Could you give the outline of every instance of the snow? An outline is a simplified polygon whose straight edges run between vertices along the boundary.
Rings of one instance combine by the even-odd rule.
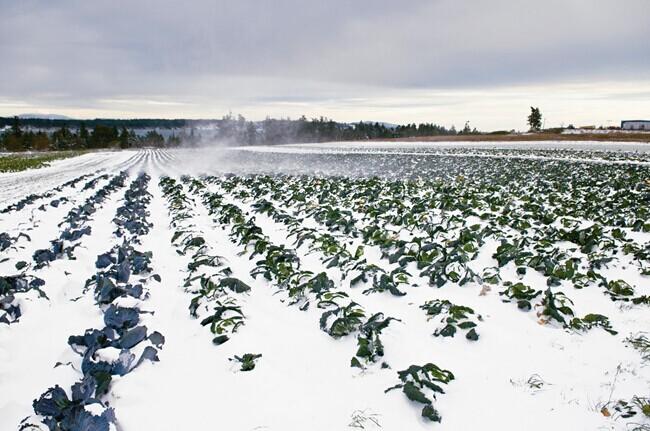
[[[626,144],[548,143],[459,144],[447,145],[432,143],[317,144],[229,149],[214,153],[197,150],[155,150],[94,153],[52,163],[50,167],[13,174],[0,174],[0,208],[30,193],[41,193],[83,174],[130,172],[128,183],[142,170],[153,176],[148,189],[154,195],[148,209],[153,226],[137,249],[153,251],[152,266],[163,282],[147,282],[148,298],[139,307],[154,313],[142,315],[142,323],[166,336],[159,362],[146,362],[128,375],[114,378],[105,401],[116,410],[118,430],[195,430],[202,429],[327,431],[353,429],[355,418],[365,417],[364,429],[409,430],[527,429],[626,430],[629,422],[642,422],[643,418],[604,417],[600,408],[610,401],[650,395],[650,370],[637,352],[623,344],[624,337],[650,326],[648,308],[617,305],[595,287],[579,290],[563,285],[575,303],[576,314],[599,313],[609,316],[619,334],[615,337],[598,328],[583,334],[540,323],[534,312],[524,313],[511,303],[504,304],[496,286],[483,294],[481,285],[430,287],[425,278],[414,276],[403,289],[408,295],[396,298],[387,292],[363,295],[364,287],[348,288],[337,268],[325,269],[322,255],[303,246],[296,251],[304,268],[316,273],[323,271],[371,314],[379,311],[399,319],[381,333],[389,369],[372,366],[363,371],[349,366],[358,344],[354,335],[335,340],[318,328],[321,311],[314,306],[304,312],[288,305],[285,297],[270,281],[249,276],[255,262],[210,215],[198,195],[187,192],[194,215],[189,224],[204,237],[213,253],[222,256],[235,275],[253,289],[236,297],[246,317],[244,325],[224,345],[214,346],[209,329],[190,316],[188,309],[192,295],[183,288],[189,257],[179,255],[171,242],[174,232],[167,203],[158,184],[161,174],[178,179],[184,174],[235,172],[248,164],[233,162],[227,152],[252,152],[261,159],[268,153],[289,154],[293,157],[309,154],[402,155],[436,157],[430,150],[457,157],[467,156],[447,150],[504,150],[503,155],[485,154],[481,157],[529,158],[545,161],[563,161],[570,154],[508,154],[508,150],[596,150],[586,158],[582,153],[572,161],[647,165],[648,146]],[[102,313],[83,285],[95,272],[95,258],[118,241],[112,220],[125,192],[119,189],[106,200],[89,222],[92,231],[75,251],[76,260],[61,259],[42,269],[28,272],[44,279],[49,301],[32,292],[19,298],[23,315],[17,323],[0,326],[0,430],[18,429],[19,421],[33,414],[32,401],[55,383],[67,389],[79,379],[80,358],[68,347],[67,338],[90,328],[103,328]],[[0,232],[28,232],[32,240],[18,239],[17,247],[2,252],[0,275],[15,273],[14,264],[21,260],[31,262],[32,251],[45,247],[57,236],[61,219],[72,208],[86,200],[94,190],[80,191],[85,181],[56,195],[70,199],[56,208],[36,209],[52,199],[38,201],[24,210],[0,215]],[[454,372],[455,377],[433,403],[443,416],[442,424],[433,424],[420,417],[421,405],[409,401],[400,391],[383,392],[399,382],[396,371],[429,361]],[[438,298],[469,306],[482,316],[479,341],[431,336],[436,326],[419,307],[425,301]],[[250,215],[274,244],[295,247],[286,227],[266,215],[253,213],[250,204],[211,184],[208,190],[225,194],[226,199]],[[650,294],[650,285],[633,264],[624,259],[604,271],[608,278],[623,278],[638,288],[638,293]],[[499,242],[489,239],[470,266],[478,271],[498,264],[492,257]],[[253,371],[243,373],[230,358],[245,353],[262,353]],[[379,246],[365,245],[367,260],[389,270],[396,266],[382,260]],[[545,278],[530,270],[522,281],[537,288],[546,288]],[[609,161],[601,155],[619,152],[641,154],[641,159]],[[105,348],[97,356],[112,361],[121,354],[117,348]],[[502,278],[518,280],[513,262],[503,268]],[[313,217],[304,217],[303,225],[327,232]],[[115,303],[132,306],[140,301],[126,297]],[[648,234],[635,233],[634,242],[647,243]],[[362,242],[355,238],[348,246],[352,251]],[[543,382],[539,388],[530,385],[531,377]],[[98,181],[95,192],[108,181]],[[417,234],[403,231],[404,238]]]

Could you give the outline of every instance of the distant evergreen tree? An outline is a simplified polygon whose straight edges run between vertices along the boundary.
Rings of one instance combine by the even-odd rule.
[[[65,124],[61,128],[56,131],[52,133],[51,140],[51,148],[55,150],[67,150],[76,149],[80,147],[78,144],[77,136],[70,131]]]
[[[94,148],[104,148],[112,146],[119,142],[118,137],[117,129],[115,127],[111,127],[98,124],[94,128],[91,134],[90,139],[90,143],[89,147]]]
[[[154,147],[163,147],[165,142],[164,138],[161,134],[154,130],[150,130],[145,136],[143,140],[144,145]]]
[[[252,122],[248,122],[246,128],[246,144],[249,145],[255,145],[257,141],[257,129],[254,123]]]
[[[32,140],[32,149],[36,151],[46,151],[50,150],[50,140],[45,132],[37,132],[34,136]]]
[[[129,148],[130,146],[130,138],[129,131],[123,126],[120,133],[119,138],[120,148],[125,149]]]
[[[7,134],[3,140],[3,146],[7,151],[11,152],[15,152],[24,151],[23,142],[21,138],[13,134]]]
[[[531,105],[531,112],[528,117],[528,122],[531,131],[537,131],[541,130],[542,126],[542,115],[539,108],[537,107],[532,107]]]
[[[169,147],[173,147],[180,146],[181,142],[181,139],[173,133],[167,137],[166,146]]]
[[[89,144],[89,133],[84,122],[81,122],[79,126],[79,139],[80,147],[83,148],[87,148]]]
[[[14,136],[19,137],[22,135],[22,131],[20,127],[20,120],[18,116],[14,116],[13,119],[11,127],[11,132]]]

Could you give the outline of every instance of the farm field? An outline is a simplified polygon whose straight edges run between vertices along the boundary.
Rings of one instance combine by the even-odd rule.
[[[9,172],[18,172],[29,169],[33,169],[48,166],[53,161],[81,155],[83,153],[76,151],[64,151],[60,152],[34,153],[23,153],[18,155],[9,153],[0,153],[0,173]]]
[[[0,430],[7,430],[324,430],[650,430],[650,149],[645,144],[572,142],[490,143],[382,142],[291,145],[241,148],[98,152],[58,161],[39,169],[0,174]]]

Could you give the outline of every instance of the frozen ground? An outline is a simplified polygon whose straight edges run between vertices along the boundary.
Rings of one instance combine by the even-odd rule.
[[[642,144],[533,143],[447,144],[434,143],[320,144],[214,150],[148,150],[89,154],[52,163],[52,167],[0,176],[0,232],[8,245],[0,251],[0,275],[42,278],[42,287],[18,292],[0,289],[0,313],[9,323],[0,322],[0,429],[34,429],[46,419],[79,430],[195,430],[204,429],[253,430],[470,430],[650,430],[650,412],[644,413],[650,394],[650,345],[645,337],[650,329],[649,253],[650,153]],[[72,420],[71,407],[58,417],[35,413],[32,402],[57,384],[72,398],[71,386],[92,374],[88,363],[119,363],[125,353],[139,358],[146,346],[157,348],[157,360],[147,360],[123,374],[112,370],[107,388],[84,399]],[[132,347],[102,346],[95,351],[68,344],[69,337],[106,326],[105,316],[112,305],[136,308],[149,336]],[[148,269],[138,274],[132,261],[130,279],[96,266],[97,259],[126,240],[138,251],[152,253]],[[401,383],[398,371],[430,363],[453,373],[453,381],[434,380],[444,394],[407,379],[418,393],[387,389]],[[324,313],[352,303],[364,312],[358,324],[351,321],[342,334],[321,322]],[[123,294],[105,301],[89,279],[102,270],[120,289],[141,283],[144,294]],[[471,308],[467,317],[448,322],[446,314],[428,315],[422,305],[437,300]],[[519,282],[531,288],[530,311],[504,293]],[[244,372],[235,357],[261,353],[252,370]],[[382,329],[370,331],[367,324],[375,313],[390,319]],[[429,404],[442,418],[440,423],[424,418],[420,412]],[[469,339],[462,321],[472,321],[479,339]],[[234,308],[204,326],[224,303]],[[249,289],[224,287],[222,280],[236,279]],[[53,250],[50,261],[38,261],[35,251]],[[358,346],[369,339],[373,355],[363,355]],[[449,323],[456,327],[454,337],[438,334]],[[319,273],[332,284],[306,283]],[[588,315],[607,318],[587,329]],[[164,345],[151,335],[155,330],[164,336]],[[122,170],[128,175],[122,183],[114,178]],[[350,285],[365,270],[368,279]],[[212,341],[225,334],[228,341],[218,345]],[[91,228],[75,238],[61,236]]]

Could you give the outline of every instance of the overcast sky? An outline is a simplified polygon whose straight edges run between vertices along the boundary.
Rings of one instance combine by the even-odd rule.
[[[325,115],[340,121],[376,120],[397,123],[430,122],[461,127],[466,120],[483,130],[523,128],[530,104],[540,107],[548,125],[616,125],[622,119],[650,118],[650,0],[411,0],[403,2],[392,0],[231,0],[227,1],[113,0],[0,0],[0,115],[28,113],[57,113],[79,118],[114,117],[215,118],[231,111],[253,119]]]

